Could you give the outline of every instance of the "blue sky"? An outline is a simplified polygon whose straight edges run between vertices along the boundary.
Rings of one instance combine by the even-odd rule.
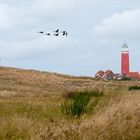
[[[120,52],[123,41],[127,41],[130,52],[130,66],[131,71],[140,71],[140,38],[140,1],[136,0],[116,0],[118,1],[108,0],[106,1],[100,0],[33,0],[0,0],[0,52],[1,64],[5,66],[15,67],[28,69],[32,69],[76,75],[83,75],[94,76],[97,70],[105,70],[110,69],[116,72],[120,72]],[[43,30],[46,32],[57,30],[55,29],[66,30],[70,34],[66,37],[61,36],[57,37],[51,36],[52,37],[42,36],[36,32]]]

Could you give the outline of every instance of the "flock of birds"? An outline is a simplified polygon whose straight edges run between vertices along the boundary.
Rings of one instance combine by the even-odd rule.
[[[63,36],[67,36],[69,34],[65,31],[61,31],[58,29],[55,31],[46,33],[43,31],[39,31],[38,33],[49,36],[53,35],[54,36],[59,36],[61,33]]]

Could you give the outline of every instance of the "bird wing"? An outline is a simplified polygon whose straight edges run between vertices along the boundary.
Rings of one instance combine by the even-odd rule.
[[[37,32],[43,34],[45,32],[42,31]]]
[[[54,32],[59,32],[59,29],[58,29]]]

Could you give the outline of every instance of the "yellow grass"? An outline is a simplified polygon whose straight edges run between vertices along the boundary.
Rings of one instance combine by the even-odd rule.
[[[140,140],[140,91],[128,91],[128,87],[131,85],[140,85],[140,82],[133,82],[109,81],[111,82],[96,81],[92,78],[86,77],[76,77],[45,72],[41,72],[29,70],[30,71],[10,68],[6,68],[2,67],[0,70],[0,140],[67,140],[124,140]],[[101,97],[96,107],[91,110],[86,114],[85,114],[79,119],[73,119],[67,118],[60,113],[59,107],[61,103],[64,99],[63,94],[66,90],[83,89],[86,88],[94,88],[104,90],[105,95]]]

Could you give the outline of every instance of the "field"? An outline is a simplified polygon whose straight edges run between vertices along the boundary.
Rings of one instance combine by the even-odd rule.
[[[94,79],[90,77],[77,77],[54,73],[47,72],[43,72],[31,70],[24,70],[12,68],[0,67],[0,140],[140,140],[140,90],[133,90],[129,91],[128,88],[133,85],[137,85],[140,86],[140,81],[111,81],[107,82]],[[66,95],[70,91],[79,90],[83,90],[85,89],[98,89],[99,91],[103,91],[104,95],[100,97],[93,97],[90,102],[90,108],[87,112],[83,114],[78,118],[70,118],[63,114],[60,110],[60,105],[65,99],[64,95]]]

